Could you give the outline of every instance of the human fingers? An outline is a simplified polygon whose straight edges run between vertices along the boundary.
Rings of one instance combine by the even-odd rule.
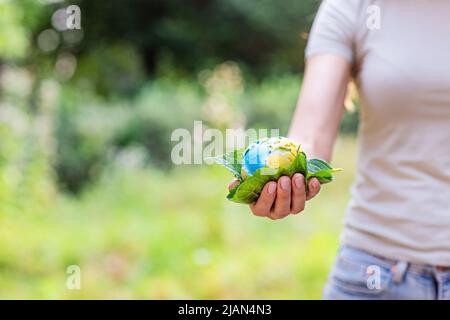
[[[291,180],[288,176],[283,176],[278,180],[277,187],[277,192],[275,201],[274,208],[270,215],[270,218],[275,219],[280,219],[285,217],[290,214],[291,202]]]
[[[292,192],[291,209],[291,213],[296,214],[297,214],[304,210],[305,206],[306,197],[305,184],[304,176],[300,173],[296,173],[292,178]]]
[[[320,183],[317,178],[312,178],[308,183],[308,191],[306,195],[306,200],[309,200],[315,197],[320,191],[321,187]]]
[[[268,216],[270,212],[276,197],[277,186],[276,182],[271,181],[266,184],[263,189],[260,196],[256,202],[250,205],[250,208],[254,215],[263,217]]]

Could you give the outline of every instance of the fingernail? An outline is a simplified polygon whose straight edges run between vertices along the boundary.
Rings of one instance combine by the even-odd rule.
[[[294,182],[296,187],[299,189],[303,187],[304,187],[303,176],[299,174],[296,174],[294,177]]]
[[[277,185],[276,187],[276,183],[270,183],[268,189],[269,194],[271,194],[275,193]]]
[[[291,183],[289,179],[285,178],[282,178],[281,181],[281,185],[282,189],[288,191],[290,187]]]
[[[314,188],[318,188],[319,187],[319,183],[316,179],[312,181],[312,184]]]

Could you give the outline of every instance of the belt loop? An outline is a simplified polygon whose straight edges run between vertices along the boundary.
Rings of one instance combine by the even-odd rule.
[[[396,283],[398,284],[402,282],[405,274],[408,268],[408,263],[404,261],[400,261],[395,264],[397,265],[392,266],[393,278],[394,283]]]

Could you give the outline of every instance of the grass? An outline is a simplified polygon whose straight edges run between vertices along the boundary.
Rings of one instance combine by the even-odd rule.
[[[49,210],[21,216],[1,215],[0,227],[0,298],[69,299],[95,298],[100,299],[130,298],[145,299],[193,299],[198,298],[219,299],[319,299],[338,245],[338,238],[354,172],[355,142],[353,138],[340,138],[337,145],[333,165],[344,169],[333,183],[326,186],[318,197],[308,203],[306,212],[298,216],[291,216],[281,222],[253,217],[247,207],[225,200],[226,186],[231,177],[228,172],[218,167],[204,166],[180,167],[167,174],[152,170],[116,170],[105,176],[76,199],[61,195]],[[77,264],[81,269],[81,290],[69,290],[66,286],[66,267]]]

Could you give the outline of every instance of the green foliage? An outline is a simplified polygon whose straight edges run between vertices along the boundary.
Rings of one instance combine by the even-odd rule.
[[[82,96],[75,90],[66,88],[62,93],[56,120],[57,130],[55,136],[57,140],[56,172],[62,185],[68,190],[78,191],[87,183],[95,179],[121,152],[137,147],[145,151],[145,162],[165,170],[173,167],[170,157],[173,145],[169,140],[174,129],[181,128],[192,129],[194,120],[201,120],[213,127],[221,126],[221,121],[229,117],[232,126],[234,119],[241,119],[250,128],[261,128],[280,129],[280,133],[287,130],[296,101],[300,84],[298,77],[285,76],[280,78],[271,78],[259,83],[251,83],[239,94],[241,98],[232,100],[233,105],[223,111],[223,104],[217,105],[216,97],[223,97],[222,91],[212,92],[213,98],[198,84],[186,81],[166,79],[160,79],[149,82],[143,87],[134,99],[124,99],[109,101],[88,91]],[[218,107],[217,120],[212,114]],[[226,87],[220,81],[217,86],[222,89]]]
[[[50,158],[59,182],[66,190],[79,191],[88,182],[92,181],[124,151],[136,148],[145,150],[147,162],[164,169],[171,168],[170,153],[172,146],[168,139],[175,128],[191,128],[193,120],[203,120],[208,126],[222,129],[230,127],[277,128],[285,135],[296,103],[301,77],[286,73],[263,78],[259,75],[275,74],[281,70],[301,70],[302,63],[301,54],[305,41],[299,34],[308,30],[317,2],[312,0],[279,4],[272,1],[255,2],[204,0],[191,2],[158,0],[149,2],[134,0],[126,4],[122,1],[73,1],[82,8],[82,42],[75,45],[66,44],[67,32],[57,32],[61,43],[52,53],[42,52],[36,44],[41,31],[52,28],[51,17],[54,11],[67,5],[65,1],[51,4],[30,0],[7,1],[0,4],[0,60],[23,64],[31,76],[31,91],[25,97],[17,85],[18,98],[13,103],[28,109],[33,114],[40,114],[39,108],[48,108],[39,102],[43,81],[58,77],[57,65],[61,66],[61,56],[73,57],[76,68],[74,78],[65,81],[57,107],[48,111],[55,124],[55,154]],[[353,119],[350,126],[343,125],[344,130],[353,130]],[[152,79],[149,74],[167,76]],[[201,70],[197,80],[192,73]],[[230,59],[238,63],[221,63]]]
[[[243,150],[235,150],[235,151],[218,156],[214,158],[215,162],[223,166],[233,173],[241,182],[229,192],[226,199],[239,203],[249,204],[255,202],[259,197],[265,184],[271,181],[276,181],[282,176],[287,176],[291,177],[296,173],[300,173],[306,177],[306,182],[313,178],[317,178],[322,185],[333,180],[333,173],[342,169],[334,169],[325,161],[318,159],[307,159],[305,152],[299,152],[292,163],[286,168],[281,168],[272,174],[262,173],[263,168],[256,170],[253,175],[243,179],[241,175],[241,163]]]
[[[32,214],[39,210],[45,210],[54,199],[56,191],[52,182],[51,155],[49,151],[48,135],[39,130],[39,122],[44,120],[46,116],[42,115],[39,120],[28,117],[24,110],[17,109],[10,105],[5,104],[0,106],[0,134],[2,138],[0,142],[0,220],[5,217],[27,214]]]
[[[239,203],[249,204],[255,202],[259,197],[265,184],[271,181],[277,181],[280,177],[285,175],[290,177],[296,173],[300,173],[306,176],[306,154],[300,151],[289,167],[279,169],[273,174],[262,173],[263,168],[257,170],[253,175],[248,177],[241,183],[231,190],[227,197],[230,200]]]
[[[0,3],[0,58],[7,58],[23,57],[26,52],[27,46],[26,31],[24,27],[22,26],[20,16],[22,13],[21,8],[10,2],[5,3]]]
[[[117,97],[130,96],[140,88],[144,79],[143,65],[141,56],[134,47],[124,44],[111,44],[107,46],[99,46],[94,48],[79,60],[79,67],[74,82],[79,84],[83,87],[95,88],[95,91],[102,96]]]
[[[333,169],[326,161],[319,159],[309,159],[307,162],[307,172],[306,176],[307,180],[313,178],[317,178],[321,184],[330,183],[333,179],[333,173],[341,171],[343,169],[337,168]]]
[[[340,125],[340,132],[342,133],[355,135],[358,132],[360,114],[360,110],[359,105],[356,110],[352,112],[346,112],[344,115]]]
[[[320,193],[326,201],[314,200],[306,215],[277,223],[255,220],[244,206],[235,206],[222,198],[229,176],[214,167],[172,167],[170,135],[177,128],[191,129],[194,120],[203,120],[206,126],[223,129],[228,127],[279,128],[284,135],[297,99],[301,78],[292,73],[303,70],[302,50],[317,1],[254,1],[216,0],[94,1],[82,0],[51,2],[31,0],[0,1],[0,248],[0,298],[112,298],[247,298],[319,298],[336,249],[341,217],[348,199],[347,189],[352,180],[354,140],[344,140],[338,145],[336,162],[347,169],[334,184]],[[60,43],[52,52],[44,52],[37,45],[41,31],[53,28],[51,21],[53,12],[70,4],[80,4],[82,15],[81,43],[69,44],[67,32],[56,32]],[[66,267],[73,264],[81,266],[82,290],[66,290]],[[323,164],[308,165],[310,171],[329,179]],[[75,67],[74,77],[61,78],[59,72]],[[233,174],[240,173],[240,167],[233,167]]]
[[[130,115],[128,120],[116,135],[114,143],[120,148],[138,144],[142,146],[147,150],[150,161],[155,165],[161,168],[170,168],[172,164],[170,156],[172,146],[170,139],[173,130],[180,128],[186,128],[191,131],[194,120],[198,120],[202,118],[202,98],[199,88],[188,82],[174,83],[170,81],[161,80],[151,82],[143,88],[129,109]]]
[[[114,140],[117,135],[131,118],[127,109],[119,105],[106,105],[91,98],[76,97],[76,93],[69,90],[64,92],[60,107],[57,115],[55,135],[57,139],[57,146],[55,158],[55,167],[60,185],[68,191],[77,192],[88,183],[93,181],[108,166],[110,153],[114,151]]]
[[[30,57],[34,50],[31,37],[34,32],[43,28],[42,18],[50,14],[50,7],[43,5],[41,1],[29,0],[16,0],[14,1],[0,1],[0,61],[22,61]]]
[[[303,69],[303,54],[306,44],[306,35],[309,31],[315,11],[318,6],[319,2],[315,0],[305,0],[301,1],[293,0],[276,1],[268,0],[249,0],[245,1],[237,0],[228,0],[233,9],[243,16],[248,23],[259,32],[272,40],[273,47],[265,51],[261,61],[268,64],[262,68],[274,72],[299,71]]]
[[[187,74],[211,67],[223,61],[231,60],[239,62],[255,75],[259,76],[282,71],[300,71],[303,66],[302,54],[306,41],[304,34],[308,32],[315,10],[320,2],[316,0],[287,0],[282,2],[272,1],[200,0],[190,1],[174,0],[170,1],[162,0],[143,1],[139,0],[130,0],[125,2],[120,0],[101,1],[79,0],[74,2],[79,4],[83,13],[83,24],[88,31],[85,35],[83,53],[87,53],[99,46],[126,40],[129,44],[138,49],[145,63],[147,71],[152,74],[158,70],[160,62],[171,63],[180,74]]]
[[[281,135],[286,135],[296,104],[301,84],[301,77],[295,75],[286,74],[276,77],[271,77],[247,87],[245,98],[245,103],[242,107],[247,118],[247,123],[248,127],[257,128],[279,128]]]
[[[10,214],[2,206],[0,229],[0,288],[0,297],[12,299],[26,298],[43,299],[109,299],[126,298],[149,299],[320,299],[324,283],[338,247],[338,235],[349,195],[347,191],[353,179],[354,158],[356,145],[353,139],[340,140],[336,148],[335,163],[346,168],[335,182],[310,201],[304,214],[276,222],[256,218],[250,214],[247,207],[227,202],[223,196],[230,175],[219,167],[180,167],[167,174],[152,169],[118,170],[105,172],[97,182],[76,198],[59,195],[45,207],[30,206],[28,215],[16,211]],[[66,285],[66,268],[70,265],[80,265],[82,276],[82,290],[67,290]]]
[[[149,162],[157,167],[166,169],[172,166],[170,155],[172,147],[170,137],[173,131],[178,128],[192,128],[193,121],[201,118],[201,96],[199,88],[187,82],[182,82],[175,84],[165,80],[149,82],[132,101],[123,99],[111,102],[87,92],[82,97],[76,91],[66,88],[62,93],[56,120],[56,129],[57,149],[55,165],[60,184],[70,191],[77,192],[88,183],[94,180],[106,168],[111,165],[120,154],[139,147],[146,153],[144,162]]]
[[[224,154],[222,155],[216,156],[216,157],[212,159],[218,164],[222,165],[232,173],[241,181],[243,181],[243,179],[241,175],[241,172],[242,164],[241,164],[243,152],[244,152],[245,148],[241,148]]]

